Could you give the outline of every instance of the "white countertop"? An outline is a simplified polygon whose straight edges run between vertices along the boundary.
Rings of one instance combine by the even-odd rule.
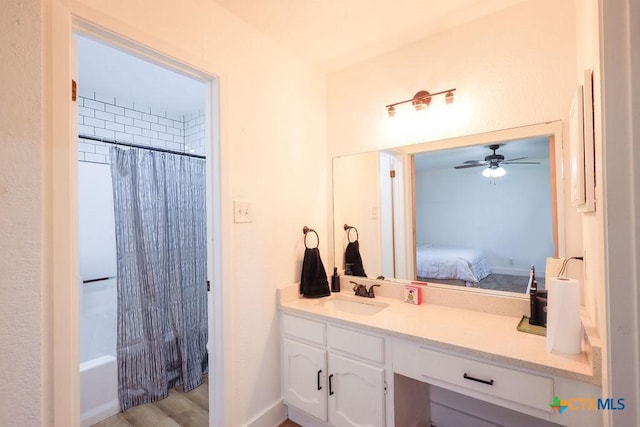
[[[388,304],[388,307],[373,315],[359,315],[327,308],[323,305],[324,301],[333,297],[310,299],[297,297],[296,292],[282,289],[279,293],[279,308],[284,312],[295,314],[302,314],[330,321],[354,326],[393,336],[416,341],[429,346],[491,361],[594,384],[600,384],[601,380],[600,348],[594,348],[590,345],[585,345],[582,354],[568,355],[545,351],[545,337],[518,331],[517,326],[521,318],[483,312],[434,304],[412,305],[395,298],[376,297],[374,301]],[[341,298],[364,299],[355,296],[350,292],[343,292],[339,294]],[[585,325],[588,334],[593,332]]]

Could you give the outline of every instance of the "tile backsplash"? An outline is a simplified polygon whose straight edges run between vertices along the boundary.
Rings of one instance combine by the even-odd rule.
[[[93,97],[83,96],[78,96],[78,133],[80,134],[135,144],[203,155],[205,154],[206,129],[204,112],[199,110],[187,115],[175,115],[137,104],[133,102],[127,102],[112,98],[101,97],[94,95]],[[109,148],[111,144],[80,138],[78,142],[79,160],[109,164]]]

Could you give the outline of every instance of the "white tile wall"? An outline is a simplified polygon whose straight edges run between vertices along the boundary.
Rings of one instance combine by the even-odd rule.
[[[206,133],[205,118],[203,114],[198,113],[190,116],[189,117],[185,116],[184,127],[184,142],[186,151],[199,154],[205,154]]]
[[[203,113],[199,111],[183,116],[171,114],[130,102],[119,102],[117,99],[95,95],[93,97],[79,96],[79,107],[78,130],[79,134],[167,149],[205,155],[205,118]],[[87,161],[101,163],[109,163],[109,147],[112,145],[80,138],[78,146],[80,161]]]

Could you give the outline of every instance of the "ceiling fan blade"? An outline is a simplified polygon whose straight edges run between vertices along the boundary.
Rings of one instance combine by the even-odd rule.
[[[540,162],[519,162],[503,161],[502,164],[540,164]]]
[[[486,163],[480,163],[478,164],[469,164],[454,166],[454,169],[458,169],[469,168],[475,167],[486,166]]]
[[[468,161],[464,161],[463,164],[486,164],[487,162],[483,160],[466,160]]]
[[[524,156],[526,157],[524,157],[509,159],[504,160],[505,162],[510,161],[508,162],[512,161],[516,161],[521,160],[528,158],[528,157]]]

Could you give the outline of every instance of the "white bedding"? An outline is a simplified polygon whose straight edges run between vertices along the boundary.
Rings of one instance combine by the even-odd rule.
[[[417,247],[416,260],[416,270],[418,278],[435,279],[455,279],[465,281],[466,286],[478,286],[478,282],[490,274],[491,274],[491,266],[484,254],[481,250],[441,247],[430,245],[422,245]]]

